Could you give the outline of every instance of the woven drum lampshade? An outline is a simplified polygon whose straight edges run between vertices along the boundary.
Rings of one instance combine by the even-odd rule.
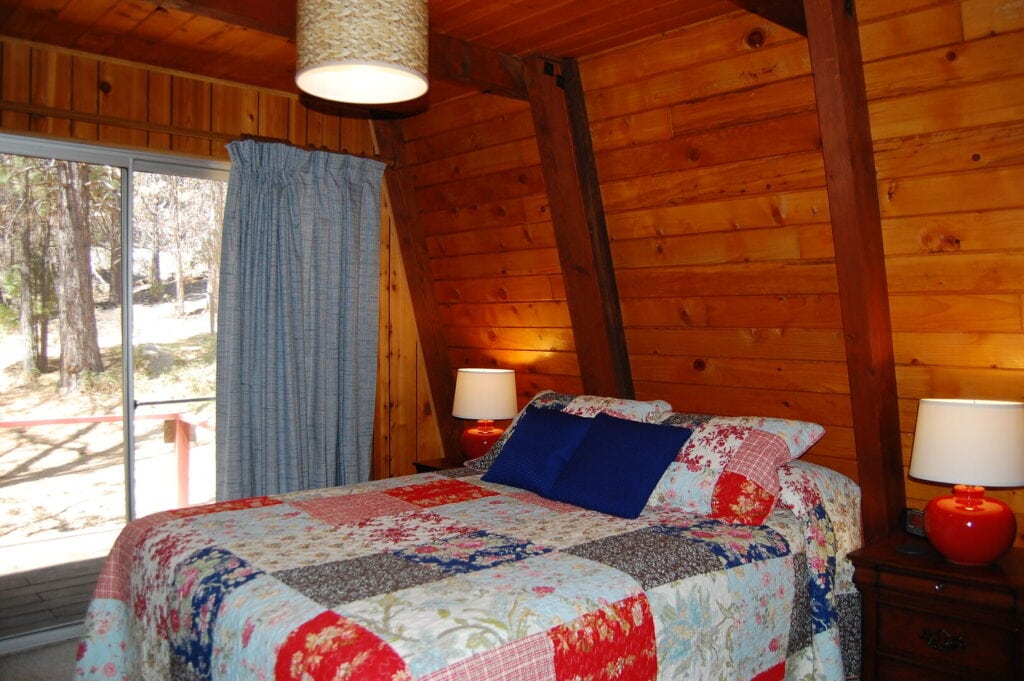
[[[405,101],[421,96],[427,91],[428,33],[428,0],[299,0],[297,23],[297,63],[296,84],[305,92],[324,99],[355,104],[379,104]]]

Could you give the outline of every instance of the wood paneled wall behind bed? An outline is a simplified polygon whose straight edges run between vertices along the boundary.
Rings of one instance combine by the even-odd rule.
[[[820,421],[829,433],[806,457],[857,478],[850,401],[823,164],[806,39],[748,13],[737,14],[580,61],[635,390],[639,398],[664,397],[680,410],[777,415]],[[935,395],[1024,400],[1024,10],[1014,0],[859,0],[857,7],[881,205],[904,459],[908,460],[918,399]],[[465,93],[446,101],[440,89],[429,111],[402,123],[430,260],[451,366],[501,365],[517,368],[521,403],[542,387],[578,393],[582,385],[529,103],[491,95]],[[371,150],[366,123],[309,110],[293,96],[5,40],[3,52],[3,129],[222,157],[222,140],[244,132],[362,153]],[[394,230],[385,230],[382,282],[381,418],[375,459],[381,476],[412,472],[412,460],[438,455],[440,446]],[[907,481],[908,505],[919,506],[944,488]],[[1019,490],[995,493],[1012,503],[1024,528],[1024,495]],[[78,117],[65,119],[50,109],[72,110]]]
[[[669,399],[677,409],[718,413],[752,413],[815,420],[827,426],[827,435],[806,457],[857,478],[850,397],[819,130],[806,39],[750,14],[741,13],[580,61],[636,395]],[[1024,11],[1014,2],[990,0],[955,2],[861,0],[857,3],[886,255],[904,461],[908,463],[918,399],[929,396],[1024,400],[1024,92]],[[577,392],[582,386],[529,103],[477,93],[445,102],[403,124],[452,365],[516,367],[522,400],[542,387]],[[907,481],[908,505],[920,507],[944,487]],[[1013,504],[1024,529],[1024,496],[1019,490],[993,493]]]

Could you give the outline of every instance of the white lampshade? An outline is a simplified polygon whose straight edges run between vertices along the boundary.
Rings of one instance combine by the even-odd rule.
[[[423,95],[428,89],[427,71],[428,55],[428,0],[298,0],[297,31],[296,35],[297,57],[296,83],[303,91],[324,99],[355,104],[379,104],[406,101]]]
[[[921,399],[919,407],[909,475],[914,478],[941,483],[1001,487],[1024,486],[1024,403],[960,399]]]
[[[452,413],[456,418],[493,420],[511,419],[517,414],[518,410],[514,370],[508,369],[464,368],[458,369]]]

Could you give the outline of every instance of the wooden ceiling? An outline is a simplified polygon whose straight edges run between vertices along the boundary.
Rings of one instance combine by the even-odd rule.
[[[0,0],[0,34],[7,36],[283,91],[295,92],[295,0]],[[429,0],[431,32],[515,56],[536,55],[580,58],[731,12],[744,3],[725,0],[584,0]]]

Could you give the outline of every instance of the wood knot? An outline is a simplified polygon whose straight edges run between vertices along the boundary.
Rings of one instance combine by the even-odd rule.
[[[687,156],[690,161],[694,162],[698,161],[701,157],[701,152],[699,148],[693,147],[688,151]]]
[[[951,62],[955,61],[958,57],[957,53],[953,50],[949,50],[946,54],[945,56],[947,60]]]
[[[704,371],[707,367],[705,359],[698,358],[693,361],[693,368],[697,371]]]
[[[961,242],[959,238],[953,235],[936,232],[927,232],[922,239],[922,245],[926,252],[955,252],[961,250]]]
[[[104,94],[108,94],[112,91],[112,87],[109,82],[105,81],[100,81],[98,87],[100,91]]]
[[[763,46],[765,42],[765,35],[760,29],[754,29],[747,35],[746,40],[747,45],[752,48],[759,48]]]

